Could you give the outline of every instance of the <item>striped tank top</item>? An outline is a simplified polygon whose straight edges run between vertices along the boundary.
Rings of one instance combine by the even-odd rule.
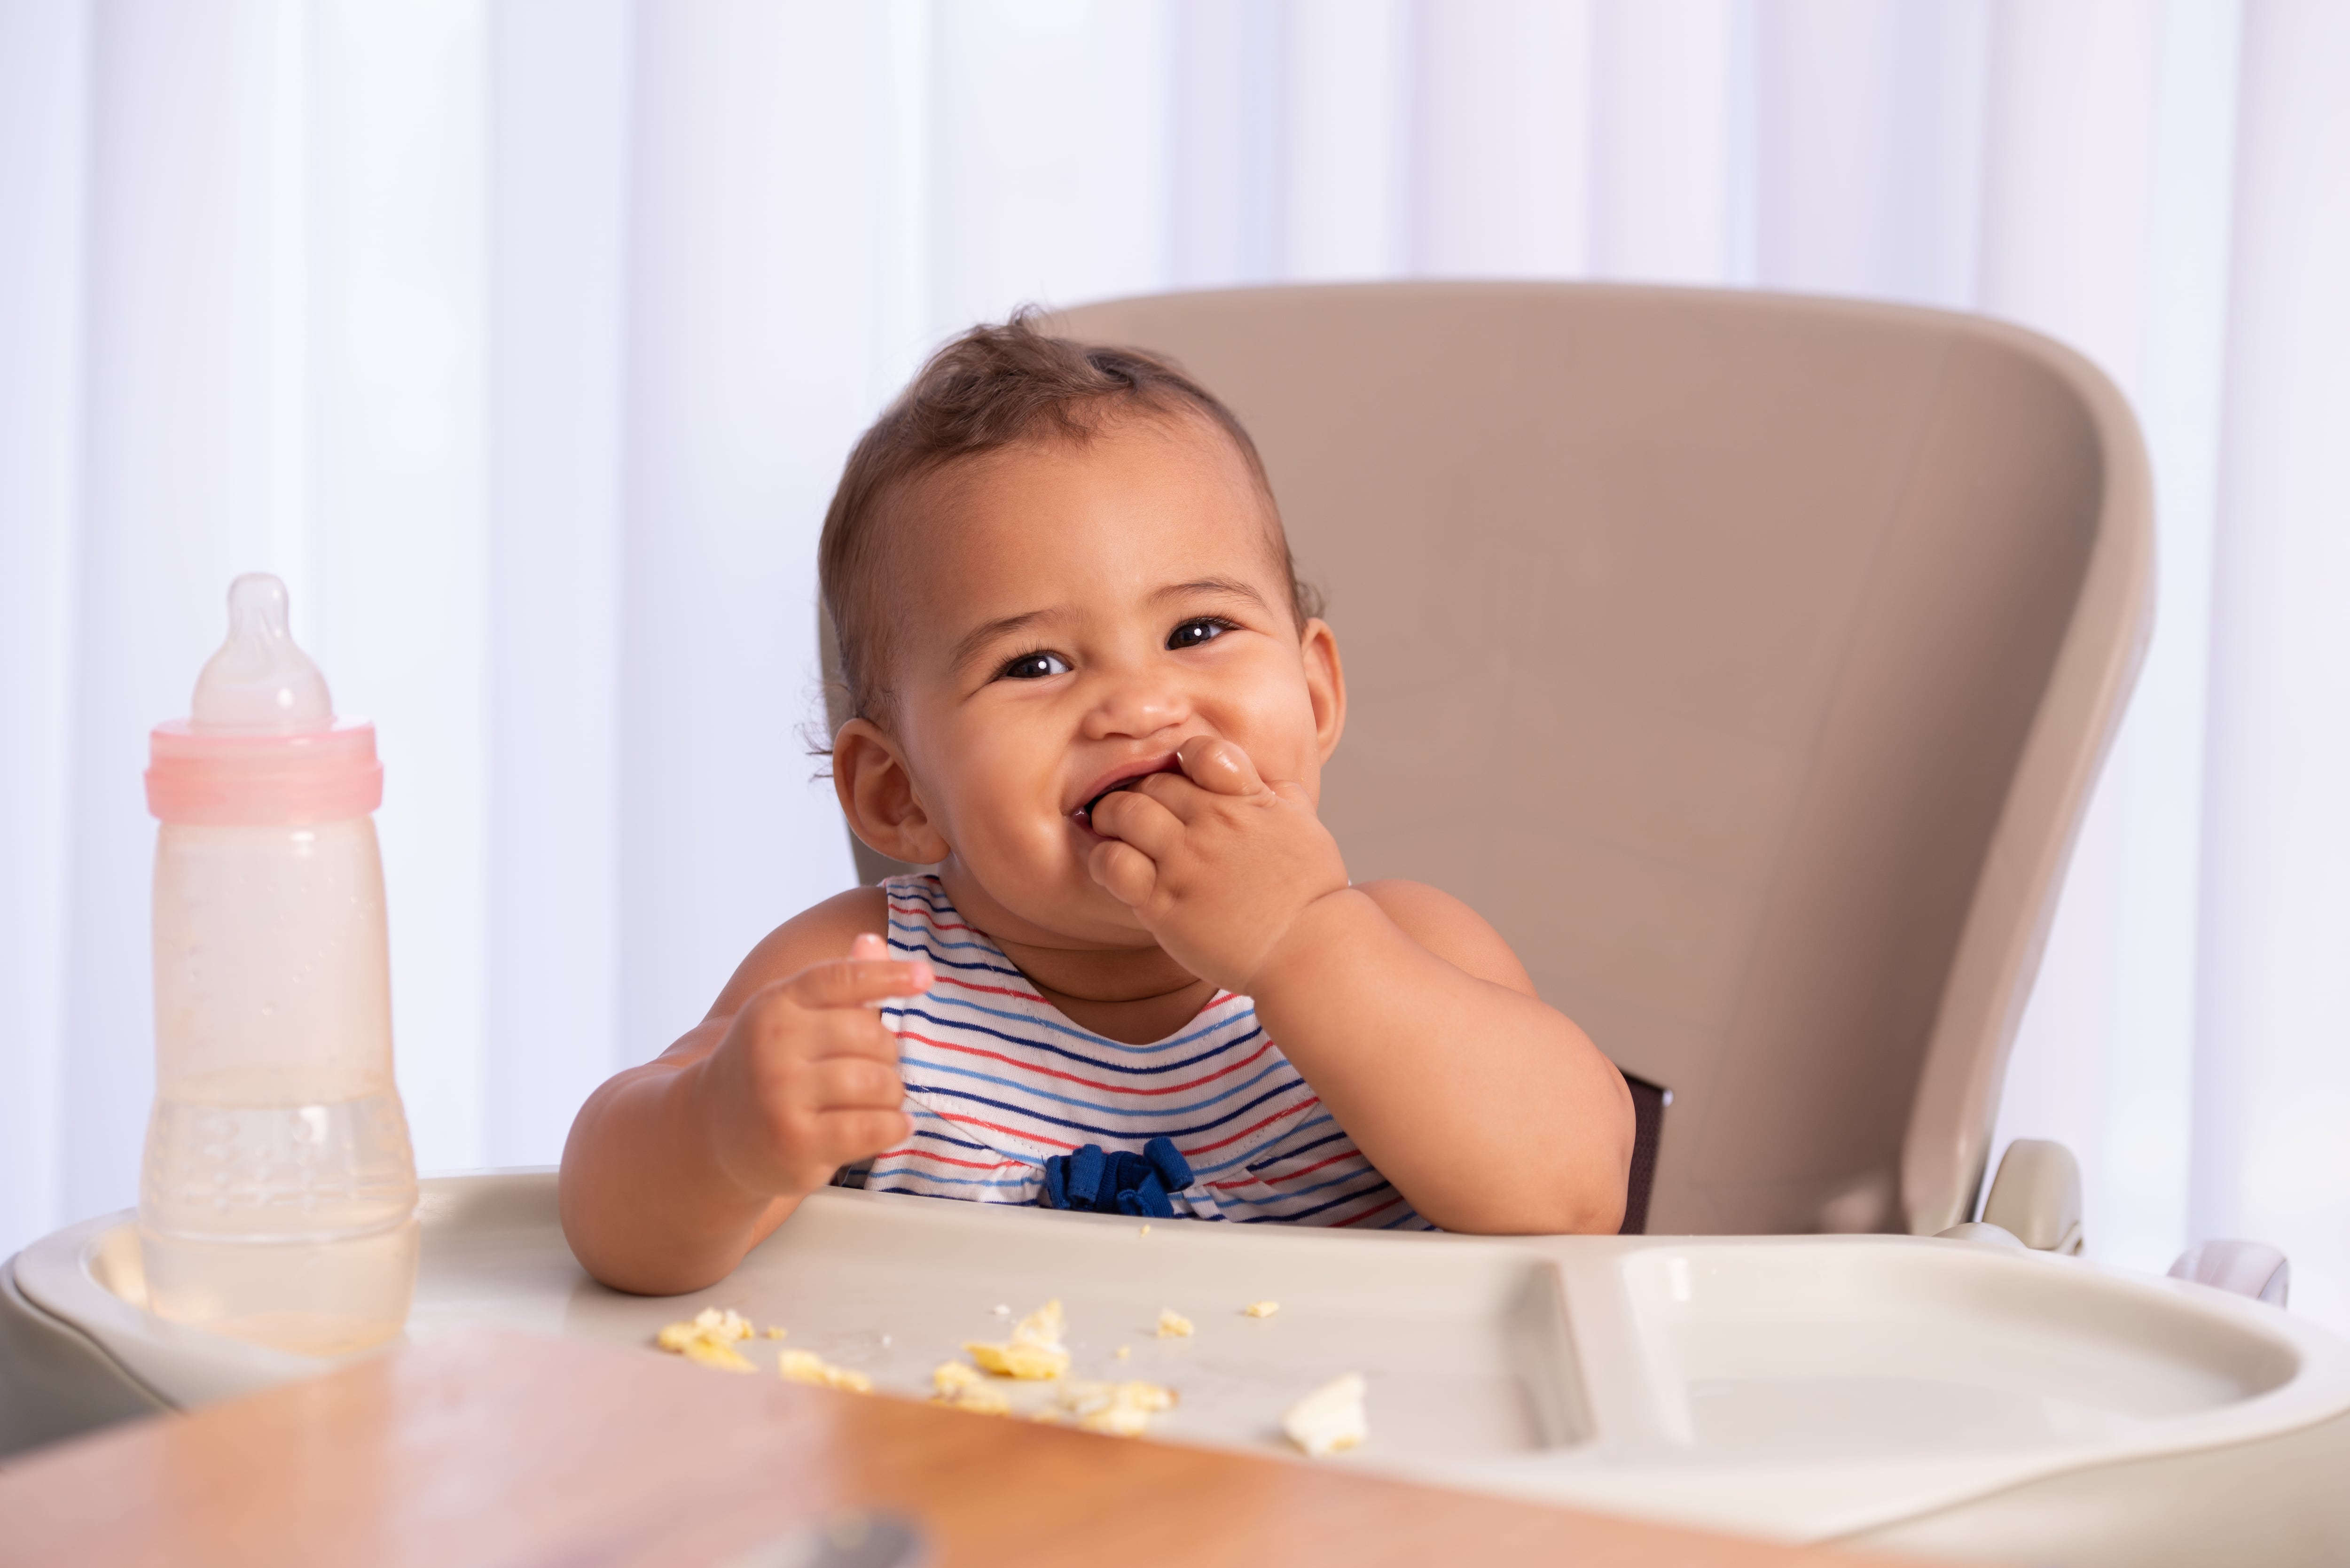
[[[927,958],[939,980],[924,996],[883,1006],[880,1016],[898,1039],[912,1136],[842,1179],[873,1190],[1010,1204],[1037,1203],[1046,1160],[1094,1143],[1115,1156],[1166,1136],[1191,1165],[1191,1185],[1170,1196],[1175,1215],[1205,1220],[1403,1230],[1433,1230],[1361,1153],[1257,1022],[1251,999],[1221,991],[1173,1036],[1149,1044],[1126,1044],[1080,1027],[1052,1005],[993,941],[961,919],[934,876],[887,879],[889,944],[895,953]]]

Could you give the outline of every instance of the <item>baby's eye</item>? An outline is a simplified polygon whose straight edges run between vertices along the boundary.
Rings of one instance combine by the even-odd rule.
[[[1217,618],[1210,617],[1191,619],[1180,624],[1170,633],[1166,645],[1169,649],[1180,649],[1199,647],[1233,628],[1233,623]]]
[[[1057,654],[1039,651],[1024,654],[1008,661],[999,672],[999,679],[1024,680],[1036,680],[1069,672],[1074,667]]]

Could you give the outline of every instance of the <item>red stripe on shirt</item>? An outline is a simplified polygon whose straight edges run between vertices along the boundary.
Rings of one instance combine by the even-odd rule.
[[[936,911],[929,911],[931,917],[926,923],[929,929],[941,930],[960,930],[983,936],[966,924],[942,920],[936,918]],[[911,914],[914,910],[891,905],[892,913]]]
[[[1272,1042],[1265,1041],[1249,1056],[1183,1084],[1150,1088],[1128,1087],[1093,1081],[1067,1072],[1021,1060],[990,1050],[936,1039],[906,1028],[899,1031],[900,1038],[916,1040],[931,1046],[993,1060],[1034,1075],[1055,1078],[1107,1093],[1147,1096],[1172,1094],[1189,1090],[1249,1065],[1272,1048]]]
[[[1336,1163],[1351,1158],[1363,1158],[1358,1149],[1350,1148],[1298,1169],[1282,1173],[1277,1177],[1253,1176],[1246,1179],[1209,1184],[1211,1189],[1233,1188],[1246,1186],[1259,1180],[1268,1184],[1277,1180],[1291,1180]]]
[[[1024,992],[1011,988],[970,981],[948,975],[939,975],[935,977],[937,982],[955,985],[967,990],[1004,996],[1030,1002],[1042,1002],[1042,997],[1035,992]]]
[[[1344,1228],[1352,1226],[1362,1220],[1395,1206],[1403,1200],[1399,1193],[1384,1202],[1342,1220],[1336,1221],[1329,1228]]]
[[[892,1149],[872,1158],[875,1163],[894,1158],[913,1158],[979,1170],[991,1170],[1024,1166],[1026,1162],[1012,1159],[1005,1159],[993,1162],[981,1162],[961,1159],[939,1154],[926,1148]]]
[[[1216,1150],[1250,1135],[1274,1122],[1297,1114],[1320,1103],[1317,1096],[1311,1096],[1301,1103],[1280,1111],[1225,1138],[1182,1150],[1187,1158]]]
[[[1076,1146],[1071,1143],[1006,1127],[963,1115],[932,1111],[942,1120],[994,1131],[1027,1142],[1046,1145],[1065,1150],[1073,1150]]]

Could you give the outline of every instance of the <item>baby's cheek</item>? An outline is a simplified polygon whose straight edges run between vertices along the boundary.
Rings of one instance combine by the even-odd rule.
[[[975,855],[993,853],[1021,836],[1035,834],[1040,785],[1016,754],[1006,756],[1001,743],[991,745],[983,742],[945,749],[934,771],[929,798],[933,802],[941,830],[966,863]]]
[[[967,836],[968,847],[957,846],[960,859],[992,894],[1010,906],[1049,897],[1075,883],[1090,883],[1084,850],[1068,826],[1056,819],[1042,820],[1033,812],[1018,817],[1007,812],[975,823]]]
[[[1292,728],[1265,736],[1261,750],[1250,751],[1260,779],[1268,784],[1279,782],[1309,782],[1318,775],[1319,761],[1314,733],[1309,725],[1301,736]]]
[[[1282,680],[1267,682],[1243,722],[1244,734],[1236,737],[1253,761],[1262,778],[1295,780],[1310,776],[1319,765],[1319,735],[1311,694],[1303,680],[1294,671],[1285,671]]]

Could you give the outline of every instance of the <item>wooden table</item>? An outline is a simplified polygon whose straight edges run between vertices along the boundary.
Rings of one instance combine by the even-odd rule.
[[[985,1563],[1108,1568],[1139,1564],[1532,1564],[1856,1568],[1861,1557],[1773,1546],[1386,1480],[1335,1467],[1128,1440],[709,1370],[662,1355],[605,1345],[484,1334],[407,1350],[182,1417],[157,1417],[11,1461],[0,1474],[0,1563],[466,1568],[519,1565],[712,1565],[850,1509],[899,1510],[918,1521],[941,1568]]]

